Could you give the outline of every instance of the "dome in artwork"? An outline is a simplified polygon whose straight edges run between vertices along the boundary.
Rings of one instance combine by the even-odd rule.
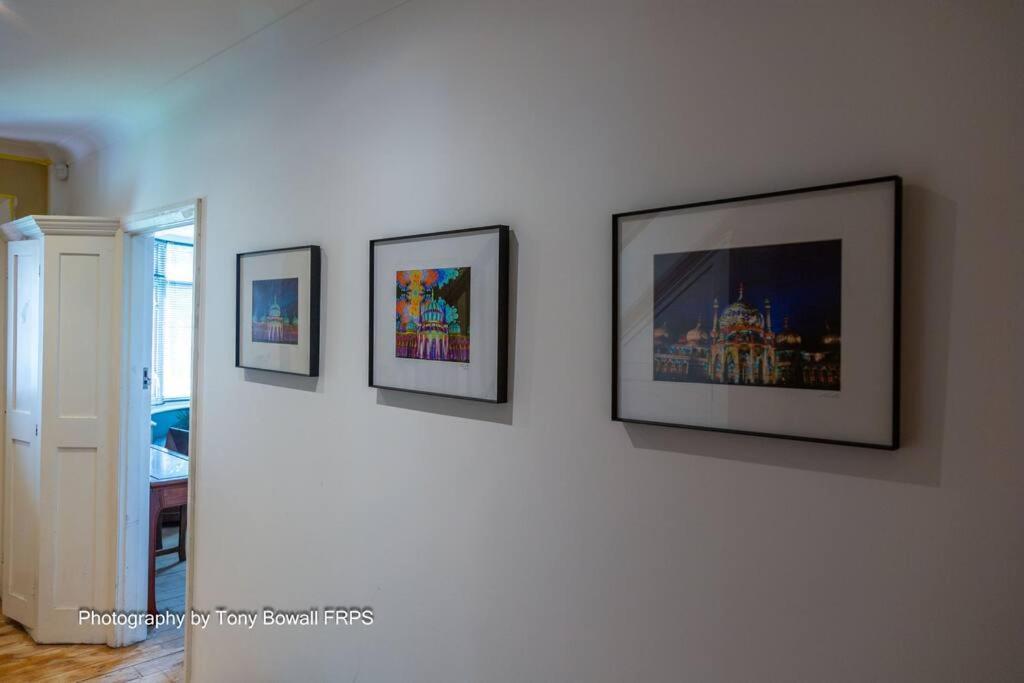
[[[775,339],[778,346],[786,346],[799,347],[802,342],[801,336],[796,332],[789,328],[789,320],[787,316],[783,322],[783,330],[776,335]]]
[[[744,289],[741,283],[739,290],[739,296],[737,300],[724,309],[718,320],[718,326],[721,334],[727,336],[737,332],[752,331],[763,333],[764,325],[764,318],[760,311],[755,307],[743,300]]]
[[[686,333],[685,338],[686,343],[693,344],[706,344],[709,339],[709,333],[702,328],[702,320],[698,319],[697,325]]]
[[[831,331],[830,327],[826,323],[826,332],[821,341],[823,346],[837,346],[841,343],[840,335]]]
[[[428,322],[444,323],[445,319],[445,312],[443,307],[437,299],[432,296],[423,304],[420,315],[423,321]]]
[[[721,306],[718,296],[711,296],[711,324],[706,330],[699,309],[688,315],[700,302],[686,302],[684,310],[676,309],[665,314],[683,329],[696,318],[696,325],[684,333],[672,333],[673,342],[666,343],[670,335],[666,320],[657,320],[654,332],[654,381],[704,382],[716,384],[774,386],[838,390],[840,385],[840,335],[821,323],[807,320],[800,314],[804,332],[815,330],[813,337],[806,339],[792,326],[788,317],[783,318],[780,332],[774,323],[772,299],[766,297],[755,303],[740,282],[737,296],[726,306]],[[782,306],[775,306],[775,314],[788,312],[798,297],[781,296]],[[770,293],[775,282],[758,282],[753,291]]]
[[[275,297],[273,302],[268,310],[268,318],[275,319],[281,318],[281,309]]]

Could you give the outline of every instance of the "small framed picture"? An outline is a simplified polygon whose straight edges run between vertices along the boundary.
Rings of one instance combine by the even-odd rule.
[[[236,254],[236,367],[315,377],[319,375],[321,251],[317,245]]]
[[[616,214],[613,218],[613,272],[612,418],[616,420],[889,449],[899,447],[899,385],[901,178],[891,176]]]
[[[509,287],[509,227],[499,225],[375,240],[370,242],[370,293],[369,386],[498,403],[507,402]]]

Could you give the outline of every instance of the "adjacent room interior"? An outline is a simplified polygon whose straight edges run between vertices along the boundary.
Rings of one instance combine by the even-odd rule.
[[[186,566],[187,494],[193,327],[193,273],[194,225],[187,225],[158,231],[152,234],[153,250],[152,350],[150,369],[151,421],[151,464],[150,471],[151,523],[156,530],[151,541],[153,561],[149,608],[153,613],[165,611],[184,613]],[[177,505],[184,498],[185,504]]]

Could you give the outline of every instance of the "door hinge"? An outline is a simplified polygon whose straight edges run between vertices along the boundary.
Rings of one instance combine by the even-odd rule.
[[[148,367],[144,367],[142,372],[143,382],[142,386],[143,390],[148,390],[150,387],[150,380],[149,369]]]
[[[39,434],[39,424],[35,425],[35,436],[38,436]]]

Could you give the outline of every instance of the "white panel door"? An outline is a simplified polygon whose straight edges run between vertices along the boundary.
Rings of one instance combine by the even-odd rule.
[[[79,625],[78,612],[81,607],[105,611],[113,608],[115,517],[116,414],[116,399],[120,334],[114,335],[115,307],[120,308],[119,289],[115,291],[114,276],[121,271],[115,260],[115,240],[109,237],[47,236],[44,256],[43,367],[42,436],[40,440],[39,591],[39,619],[33,635],[37,642],[106,642],[109,629],[98,625]]]
[[[8,245],[7,344],[7,361],[4,520],[4,555],[2,599],[3,614],[31,628],[36,626],[36,584],[40,462],[39,435],[41,400],[41,243],[38,239],[13,242]]]

